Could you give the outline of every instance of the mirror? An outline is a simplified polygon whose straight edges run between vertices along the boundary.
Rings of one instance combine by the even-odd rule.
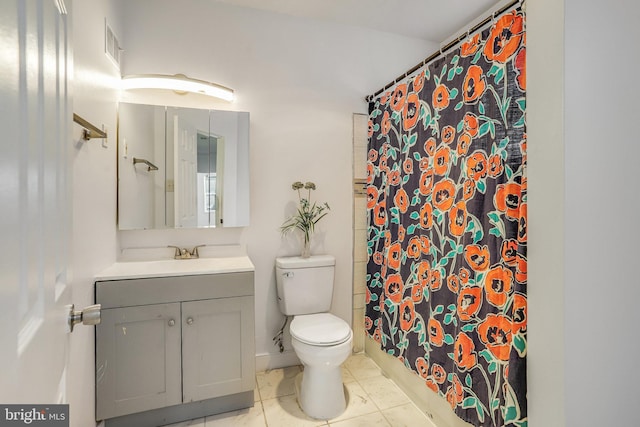
[[[173,107],[126,103],[120,103],[118,115],[118,226],[120,230],[147,229],[236,227],[249,225],[249,112],[242,112]]]

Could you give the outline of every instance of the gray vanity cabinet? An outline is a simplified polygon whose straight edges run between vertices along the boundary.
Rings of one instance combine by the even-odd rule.
[[[101,322],[97,329],[96,350],[98,357],[97,386],[97,416],[101,419],[178,404],[182,403],[181,386],[181,358],[180,303],[174,303],[107,309],[102,309]]]
[[[96,328],[96,420],[106,419],[106,426],[133,425],[138,426],[177,421],[252,406],[255,372],[253,272],[133,279],[96,282],[96,302],[102,304],[102,321]]]
[[[243,341],[249,333],[253,342],[253,327],[250,331],[242,329],[253,322],[253,297],[237,297],[187,302],[182,304],[183,331],[182,337],[183,353],[183,398],[184,402],[197,401],[253,389],[255,377],[244,374],[254,365],[255,354],[248,354],[242,350],[246,345]]]

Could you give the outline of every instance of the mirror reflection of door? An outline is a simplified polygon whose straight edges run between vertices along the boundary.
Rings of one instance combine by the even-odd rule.
[[[222,225],[222,190],[224,154],[224,137],[200,131],[198,133],[198,150],[197,173],[198,177],[197,204],[197,227],[216,227]]]
[[[178,115],[174,115],[173,118],[175,165],[174,187],[175,209],[175,227],[197,227],[197,221],[196,202],[197,196],[197,181],[196,177],[197,163],[197,129],[186,121],[180,119]]]

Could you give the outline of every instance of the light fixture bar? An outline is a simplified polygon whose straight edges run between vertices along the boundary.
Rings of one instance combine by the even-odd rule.
[[[126,90],[131,89],[166,89],[178,92],[189,92],[202,94],[228,101],[232,101],[234,97],[234,90],[217,84],[201,80],[190,78],[184,75],[172,75],[146,74],[144,75],[133,75],[122,77],[122,88]]]

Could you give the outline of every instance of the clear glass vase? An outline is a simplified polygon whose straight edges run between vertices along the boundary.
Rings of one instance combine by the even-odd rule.
[[[301,255],[299,255],[303,258],[309,258],[311,255],[311,247],[310,236],[303,236],[302,243]]]

